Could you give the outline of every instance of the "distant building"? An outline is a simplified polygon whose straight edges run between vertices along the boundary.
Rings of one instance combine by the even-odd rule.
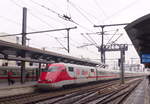
[[[139,72],[143,72],[144,71],[141,65],[142,64],[124,64],[124,67],[126,71]]]

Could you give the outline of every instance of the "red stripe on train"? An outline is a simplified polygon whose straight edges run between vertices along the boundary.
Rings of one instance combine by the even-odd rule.
[[[115,77],[119,77],[116,75],[112,75],[114,76],[90,76],[86,78],[105,78],[112,77],[110,78]]]
[[[42,81],[38,81],[38,83],[54,83],[68,80],[76,80],[78,78],[71,78],[73,79],[69,79],[58,81],[45,81],[47,80]],[[97,78],[113,78],[118,76],[116,75],[112,76],[97,76]],[[96,78],[96,76],[89,76],[91,77],[86,77],[88,78]],[[84,78],[85,78],[85,77],[81,77]]]
[[[18,79],[22,77],[0,77],[0,79],[9,79],[7,78],[14,79]],[[30,78],[37,78],[35,76],[33,77],[27,77]]]

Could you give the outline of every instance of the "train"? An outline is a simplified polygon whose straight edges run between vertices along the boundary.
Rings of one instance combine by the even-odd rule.
[[[68,63],[52,63],[54,64],[49,64],[46,69],[42,72],[40,76],[37,84],[37,88],[43,90],[51,89],[55,89],[69,85],[80,84],[97,81],[106,80],[115,79],[120,78],[120,71],[118,70],[113,70],[109,69],[109,67],[103,64],[100,65],[95,67],[81,65],[77,65]],[[134,77],[143,76],[146,74],[143,72],[137,72],[125,71],[125,77]]]
[[[21,70],[20,66],[0,66],[0,83],[4,83],[8,82],[8,71],[9,72],[13,73],[12,74],[10,78],[9,76],[9,78],[15,82],[20,82],[21,76]],[[25,80],[26,82],[29,81],[37,81],[40,74],[40,71],[41,73],[43,69],[40,70],[36,67],[26,67],[26,69],[24,73]]]

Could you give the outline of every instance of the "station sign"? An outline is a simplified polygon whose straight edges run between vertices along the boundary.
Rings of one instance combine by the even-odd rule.
[[[150,54],[142,54],[141,57],[141,63],[150,63]]]

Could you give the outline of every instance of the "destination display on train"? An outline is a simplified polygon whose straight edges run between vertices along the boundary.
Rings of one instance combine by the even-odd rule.
[[[141,63],[150,63],[150,54],[142,54],[141,57]]]

